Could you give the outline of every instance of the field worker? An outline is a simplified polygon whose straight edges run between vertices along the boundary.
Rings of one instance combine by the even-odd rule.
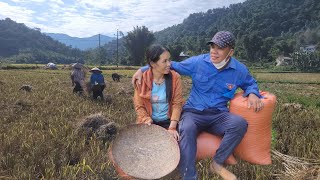
[[[183,101],[182,94],[182,88],[180,75],[176,72],[170,69],[171,63],[170,56],[170,52],[167,48],[160,45],[151,45],[146,52],[146,58],[148,63],[151,68],[144,72],[142,76],[142,80],[141,84],[135,84],[134,101],[135,108],[137,116],[137,123],[151,124],[155,124],[163,127],[168,129],[169,133],[173,135],[176,140],[179,140],[179,135],[177,131],[177,125],[181,114]]]
[[[91,88],[93,95],[93,99],[97,99],[99,96],[102,100],[104,98],[103,95],[103,91],[105,87],[104,75],[103,77],[102,72],[99,68],[95,67],[96,68],[92,68],[90,71],[92,74],[90,78],[90,82]]]
[[[79,63],[76,63],[72,65],[72,69],[71,76],[72,86],[74,86],[73,93],[77,93],[81,95],[82,95],[83,91],[83,87],[85,79],[85,71],[83,69],[83,65]]]
[[[211,40],[207,43],[210,49],[210,53],[198,55],[187,59],[181,62],[172,62],[170,67],[180,74],[189,76],[192,80],[192,86],[188,100],[184,106],[179,125],[180,140],[179,142],[181,157],[179,165],[179,170],[184,180],[196,180],[197,176],[196,165],[197,137],[200,132],[205,131],[223,137],[221,143],[214,156],[210,165],[210,171],[219,174],[222,178],[227,180],[236,179],[235,175],[224,167],[224,163],[228,156],[232,154],[234,150],[241,141],[247,130],[247,124],[246,120],[239,116],[229,112],[227,104],[233,98],[237,88],[241,88],[244,92],[244,96],[248,98],[248,108],[253,107],[254,111],[259,112],[264,106],[263,102],[259,99],[261,98],[256,80],[250,74],[246,66],[233,57],[235,45],[235,37],[231,32],[225,31],[220,31],[215,34]],[[133,82],[136,78],[140,82],[142,72],[148,67],[144,67],[136,72],[133,77]]]

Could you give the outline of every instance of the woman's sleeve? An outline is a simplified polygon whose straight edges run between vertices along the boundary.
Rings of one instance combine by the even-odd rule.
[[[182,90],[182,83],[180,75],[176,73],[176,77],[177,76],[174,82],[176,84],[172,86],[174,87],[173,91],[172,106],[172,114],[170,118],[171,120],[175,120],[179,122],[181,113],[184,100],[183,101]]]
[[[102,78],[102,83],[105,84],[104,76],[102,74],[101,80]]]
[[[94,79],[92,75],[90,77],[90,84],[92,85],[94,83]]]
[[[140,124],[138,123],[143,123],[148,121],[152,119],[151,118],[149,114],[148,114],[145,106],[143,102],[143,100],[139,95],[139,91],[137,85],[135,86],[134,95],[134,99],[133,97],[134,105],[137,117],[137,123]]]

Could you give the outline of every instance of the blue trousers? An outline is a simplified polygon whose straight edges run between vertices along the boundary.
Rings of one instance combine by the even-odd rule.
[[[197,178],[196,162],[197,142],[197,137],[199,133],[203,131],[223,137],[220,145],[216,152],[215,157],[214,155],[213,160],[222,165],[228,156],[232,154],[234,150],[241,141],[243,137],[247,130],[248,125],[246,120],[239,116],[233,114],[229,112],[225,112],[215,109],[206,109],[203,111],[192,109],[184,109],[181,118],[179,125],[180,141],[179,140],[180,151],[181,159],[180,157],[179,169],[182,176],[184,180],[196,180]]]

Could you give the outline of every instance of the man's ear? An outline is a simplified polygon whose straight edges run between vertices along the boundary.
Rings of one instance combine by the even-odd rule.
[[[229,56],[233,56],[234,52],[234,49],[230,49],[230,51]]]

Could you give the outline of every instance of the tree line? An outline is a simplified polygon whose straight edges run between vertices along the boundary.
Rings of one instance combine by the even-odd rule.
[[[302,1],[290,0],[248,0],[243,3],[234,4],[229,7],[210,9],[206,12],[190,14],[181,24],[175,25],[154,33],[149,31],[144,27],[136,27],[130,33],[130,37],[124,37],[121,41],[121,64],[141,65],[146,61],[142,58],[136,59],[137,55],[132,54],[135,52],[126,45],[128,41],[133,42],[131,39],[135,37],[135,42],[140,45],[144,45],[142,37],[140,42],[138,33],[143,29],[147,37],[150,33],[154,35],[154,39],[151,43],[159,43],[165,45],[171,50],[172,58],[179,61],[179,54],[183,51],[190,55],[195,55],[208,52],[209,48],[206,44],[216,32],[223,30],[228,30],[234,33],[236,37],[236,51],[235,55],[238,59],[243,60],[250,64],[260,64],[275,65],[275,59],[279,56],[289,56],[299,61],[303,58],[308,58],[310,55],[295,57],[294,53],[298,51],[301,46],[308,45],[316,45],[319,49],[320,43],[320,3],[316,0],[306,0]],[[110,49],[115,46],[115,42],[111,42],[104,47]],[[316,59],[320,55],[315,55],[311,57]],[[111,64],[113,58],[109,56]],[[131,35],[136,33],[136,37]],[[315,60],[319,63],[319,58]],[[315,70],[320,68],[310,68]],[[315,54],[319,54],[319,50]],[[296,67],[292,69],[300,69]]]

